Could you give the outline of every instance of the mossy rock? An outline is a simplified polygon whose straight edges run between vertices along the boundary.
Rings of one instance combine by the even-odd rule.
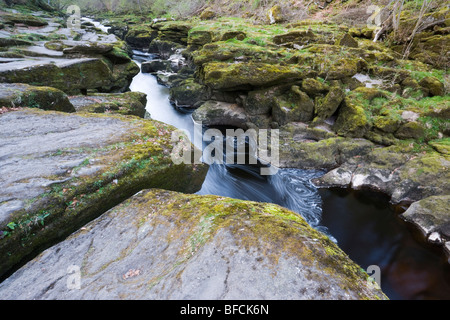
[[[394,133],[398,129],[401,124],[401,119],[396,113],[392,112],[388,112],[387,114],[375,117],[373,125],[374,125],[374,127],[386,133]]]
[[[231,39],[235,39],[241,41],[247,38],[247,34],[245,32],[241,31],[227,31],[223,33],[221,37],[221,41],[226,41]]]
[[[275,44],[279,45],[292,44],[292,43],[299,44],[306,44],[314,41],[317,37],[315,33],[311,30],[296,30],[294,31],[290,31],[286,33],[275,35],[272,40]]]
[[[75,108],[70,102],[66,94],[60,90],[54,88],[42,86],[31,86],[26,84],[16,83],[10,84],[4,83],[0,85],[0,106],[5,107],[22,107],[37,108],[45,110],[52,110],[66,112],[75,112]]]
[[[195,104],[209,100],[210,96],[209,91],[207,87],[198,83],[192,78],[181,81],[176,87],[171,87],[169,92],[170,96],[170,101],[174,104],[179,107],[185,107],[192,108]]]
[[[83,59],[74,59],[70,60],[62,59],[57,63],[48,63],[40,64],[32,63],[30,67],[23,67],[16,69],[9,69],[0,70],[0,81],[8,83],[25,83],[35,85],[50,86],[61,90],[68,94],[77,94],[83,89],[94,89],[111,86],[113,83],[113,76],[110,68],[103,60],[92,58],[85,58]]]
[[[155,40],[152,40],[148,48],[148,52],[151,53],[155,53],[159,55],[162,59],[167,59],[172,55],[178,50],[186,49],[185,48],[185,46],[171,41],[167,41],[158,39],[153,39]]]
[[[45,48],[50,49],[48,50],[62,51],[67,48],[70,48],[70,45],[64,43],[64,42],[57,40],[53,40],[55,41],[48,41],[44,43]]]
[[[26,257],[52,244],[57,240],[67,236],[85,224],[144,188],[159,187],[165,189],[186,192],[195,192],[199,190],[206,174],[207,166],[200,164],[175,164],[172,159],[172,151],[175,145],[172,141],[172,133],[175,128],[156,121],[140,119],[134,116],[111,115],[68,113],[31,109],[0,114],[3,129],[9,131],[2,133],[2,142],[16,141],[18,147],[9,151],[8,160],[18,159],[11,172],[1,176],[14,186],[2,185],[2,192],[9,197],[14,193],[14,199],[21,203],[16,209],[2,216],[0,223],[1,228],[0,251],[3,258],[0,263],[1,276]],[[23,132],[28,132],[27,137],[23,137]],[[1,203],[3,211],[5,203]]]
[[[319,119],[324,120],[332,116],[338,109],[345,97],[345,93],[339,86],[334,86],[329,89],[329,91],[323,99],[316,99],[315,108],[315,116]]]
[[[301,70],[294,67],[285,66],[254,62],[244,63],[228,63],[212,62],[204,64],[201,76],[203,83],[213,89],[222,90],[250,89],[259,87],[270,86],[291,82],[301,79],[304,75]]]
[[[47,250],[0,285],[0,290],[6,299],[56,299],[62,295],[74,300],[85,299],[165,299],[235,299],[320,299],[331,300],[352,299],[383,300],[387,298],[379,287],[360,266],[355,263],[334,243],[327,237],[310,227],[299,214],[273,204],[245,201],[211,195],[205,196],[184,194],[156,189],[151,189],[139,193],[72,235],[66,240]],[[83,284],[79,290],[69,290],[65,277],[58,276],[57,270],[66,270],[68,264],[81,267]],[[25,297],[23,286],[29,287]],[[98,290],[106,286],[111,290]]]
[[[30,46],[34,45],[33,42],[25,40],[13,38],[0,38],[0,47],[6,47],[25,46]]]
[[[210,8],[209,7],[205,9],[201,12],[201,13],[199,17],[202,20],[208,20],[212,19],[216,17],[216,12]]]
[[[267,11],[267,19],[270,24],[273,24],[282,22],[284,19],[284,17],[280,5],[275,5]]]
[[[245,130],[248,129],[247,125],[249,121],[244,109],[235,103],[230,103],[219,101],[209,100],[204,103],[199,107],[192,113],[192,117],[195,122],[203,124],[204,126],[208,126],[212,127],[217,126],[224,126],[241,128]]]
[[[190,46],[194,46],[195,50],[202,46],[208,43],[212,42],[213,36],[213,32],[212,32],[208,30],[191,30],[193,31],[189,32],[187,43]]]
[[[358,47],[358,43],[350,34],[346,33],[341,38],[337,40],[335,44],[340,46],[344,46],[353,48],[357,48]]]
[[[439,234],[439,238],[438,242],[442,242],[446,239],[450,239],[450,215],[448,209],[450,205],[450,195],[443,195],[441,196],[432,196],[413,203],[401,216],[403,219],[417,226],[422,232],[424,237],[428,237],[434,232]]]
[[[395,68],[379,66],[370,66],[369,69],[369,74],[377,78],[382,78],[386,80],[389,80],[395,83],[401,83],[407,78],[411,77],[411,72],[407,70]]]
[[[300,89],[297,85],[292,86],[290,91],[287,92],[281,96],[275,98],[275,103],[272,109],[272,114],[273,120],[277,122],[280,126],[291,122],[307,122],[313,120],[314,110],[314,103],[310,97]]]
[[[425,128],[418,122],[412,121],[404,124],[395,132],[395,136],[400,139],[418,139],[424,136],[425,132]]]
[[[146,61],[141,64],[141,71],[144,73],[155,73],[159,71],[161,71],[165,72],[170,70],[171,68],[171,62],[167,60],[157,59],[153,59],[155,60]]]
[[[74,106],[77,112],[98,113],[133,115],[144,118],[146,114],[146,105],[147,101],[146,94],[139,92],[124,92],[126,93],[114,94],[101,93],[77,96],[71,96],[70,101]]]
[[[450,155],[450,138],[444,138],[446,139],[442,139],[430,141],[429,140],[428,144],[433,147],[436,151],[442,154]]]
[[[113,44],[107,43],[102,43],[90,42],[88,43],[77,44],[74,46],[72,46],[68,48],[63,49],[63,53],[66,54],[77,54],[88,55],[101,54],[105,54],[109,52],[113,49]]]
[[[158,36],[158,31],[153,29],[149,27],[144,27],[140,26],[135,28],[131,27],[125,36],[124,39],[130,46],[141,49],[145,49],[149,47],[150,43]]]
[[[337,118],[333,128],[339,135],[347,137],[363,137],[366,132],[370,129],[370,124],[362,106],[355,104],[346,98],[340,110]]]
[[[35,27],[40,27],[48,25],[47,21],[39,17],[33,15],[18,13],[2,13],[1,20],[6,24],[13,24],[11,25],[20,24],[24,24],[28,26]]]
[[[331,66],[327,69],[321,72],[319,70],[319,77],[326,78],[330,80],[337,80],[352,77],[357,74],[360,69],[360,64],[361,60],[358,58],[338,58],[338,60],[334,61]]]
[[[429,76],[425,76],[419,83],[419,85],[426,89],[429,92],[430,96],[443,96],[445,92],[444,84],[435,77]]]
[[[301,88],[302,90],[312,97],[313,97],[327,93],[329,89],[329,86],[323,82],[313,78],[307,78],[302,81]]]
[[[140,72],[140,68],[134,61],[130,60],[128,63],[116,64],[112,66],[112,77],[110,86],[106,86],[102,88],[102,92],[126,92],[129,88],[129,86],[134,77]]]
[[[376,98],[382,98],[387,99],[389,98],[387,94],[383,91],[377,88],[363,87],[358,87],[351,92],[354,94],[360,94],[362,99],[370,101],[370,102]]]
[[[283,85],[281,86],[277,86],[255,90],[248,92],[247,96],[243,105],[246,112],[250,115],[256,115],[271,114],[272,108],[275,103],[275,97],[280,95],[289,90],[291,86],[289,85]]]

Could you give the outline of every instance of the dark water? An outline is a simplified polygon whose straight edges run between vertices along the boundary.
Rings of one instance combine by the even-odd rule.
[[[371,265],[376,265],[381,269],[380,279],[381,287],[390,299],[450,299],[450,267],[441,251],[427,245],[402,221],[398,218],[398,214],[389,204],[388,199],[380,194],[342,190],[317,189],[309,182],[313,178],[318,177],[325,172],[296,169],[280,169],[276,175],[268,176],[260,176],[258,168],[242,165],[224,165],[212,164],[199,194],[211,194],[255,201],[275,203],[288,208],[302,215],[310,225],[326,234],[357,263],[365,269]],[[158,84],[154,75],[140,73],[135,77],[130,90],[147,93],[147,108],[152,118],[175,126],[188,132],[192,138],[197,129],[190,114],[177,111],[168,101],[168,89]],[[138,63],[153,57],[140,52],[135,52],[134,60]]]

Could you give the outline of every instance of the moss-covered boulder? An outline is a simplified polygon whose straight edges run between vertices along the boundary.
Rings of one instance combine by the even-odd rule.
[[[159,71],[168,72],[171,68],[171,62],[167,60],[156,59],[154,60],[146,61],[141,64],[141,71],[144,73],[155,73]]]
[[[335,44],[340,46],[344,46],[349,47],[356,48],[358,47],[358,43],[350,34],[346,33],[341,38],[337,40]]]
[[[404,124],[395,132],[395,136],[400,139],[418,139],[424,136],[425,132],[425,130],[424,126],[420,123],[415,121],[411,121]]]
[[[25,83],[35,85],[50,86],[61,90],[68,94],[75,94],[80,93],[80,90],[94,89],[106,87],[112,85],[113,76],[110,68],[102,59],[92,58],[81,58],[77,59],[56,59],[52,62],[47,62],[29,60],[0,64],[0,81],[8,83]]]
[[[66,54],[81,54],[85,55],[100,54],[104,54],[109,52],[114,48],[113,44],[109,43],[102,43],[89,42],[85,43],[77,44],[68,48],[63,49],[63,53]]]
[[[187,42],[188,46],[192,49],[197,49],[202,46],[208,43],[212,42],[213,36],[213,32],[212,32],[208,30],[193,30],[188,34],[188,38]]]
[[[0,284],[0,292],[3,298],[11,300],[18,299],[175,299],[184,300],[207,299],[337,299],[387,299],[376,283],[334,243],[327,237],[310,227],[300,215],[274,204],[265,204],[214,196],[189,195],[155,189],[142,192],[112,209],[71,236],[66,240],[48,249]],[[67,286],[68,276],[74,273],[67,266],[73,266],[82,274],[80,287],[75,289]]]
[[[363,137],[366,132],[370,129],[370,124],[363,107],[352,102],[346,98],[343,104],[340,109],[339,114],[337,118],[334,126],[334,130],[340,135],[348,137]]]
[[[20,24],[24,24],[31,27],[40,27],[48,25],[47,21],[41,18],[34,15],[27,14],[21,13],[7,13],[3,12],[0,19],[4,22],[3,23],[11,25]]]
[[[266,86],[271,86],[295,81],[304,77],[304,74],[298,69],[294,67],[253,62],[245,63],[232,63],[213,62],[204,64],[201,76],[203,83],[213,89],[220,90],[234,90],[238,89],[243,90]]]
[[[142,189],[153,187],[186,192],[196,192],[200,188],[207,171],[205,165],[174,164],[171,153],[174,147],[171,134],[175,128],[155,121],[140,119],[134,116],[119,116],[92,114],[71,114],[33,109],[9,112],[0,115],[2,149],[1,153],[9,155],[0,159],[1,190],[0,201],[0,253],[3,258],[0,262],[1,276],[31,254],[52,244],[57,240],[67,236],[88,222]]]
[[[257,115],[270,114],[275,103],[275,97],[279,96],[289,89],[291,87],[288,85],[280,85],[282,86],[277,86],[249,91],[246,98],[244,102],[244,108],[246,112],[250,115]]]
[[[425,76],[419,83],[419,85],[428,90],[430,96],[443,96],[445,92],[444,84],[438,79],[435,77],[429,76]]]
[[[301,88],[302,90],[312,97],[313,97],[327,93],[329,89],[329,86],[322,82],[316,79],[312,78],[307,78],[302,81]]]
[[[199,103],[204,102],[208,100],[210,96],[208,88],[205,86],[196,82],[193,78],[188,78],[190,79],[182,80],[177,86],[170,88],[169,94],[170,96],[170,101],[175,105],[179,107],[186,107],[191,108],[195,105],[199,106],[198,102]]]
[[[151,28],[147,26],[143,27],[143,26],[134,26],[129,29],[124,38],[124,39],[131,47],[139,49],[144,49],[148,48],[150,44],[158,35],[158,31]]]
[[[310,97],[305,93],[298,88],[300,87],[293,85],[290,90],[281,96],[275,98],[274,103],[272,110],[272,114],[273,120],[277,122],[280,126],[291,122],[305,122],[309,121],[313,119],[314,111],[314,103]]]
[[[392,112],[387,112],[386,114],[375,117],[373,123],[374,127],[386,133],[394,133],[398,129],[401,124],[401,118],[396,114]]]
[[[202,20],[208,20],[212,19],[216,17],[216,13],[212,8],[208,7],[201,12],[201,13],[199,17]]]
[[[227,126],[236,127],[240,128],[247,129],[248,116],[243,108],[236,104],[219,101],[209,100],[203,104],[193,112],[192,117],[195,122],[201,123],[205,126]]]
[[[331,87],[329,91],[324,98],[316,99],[315,108],[315,116],[319,119],[324,120],[330,117],[335,113],[345,97],[345,93],[339,86]]]
[[[7,38],[3,37],[5,38],[0,38],[0,48],[8,47],[25,46],[29,46],[33,45],[33,42],[26,40],[14,38]]]
[[[171,55],[175,54],[178,51],[185,49],[185,46],[182,45],[174,42],[163,40],[158,39],[154,39],[150,44],[148,48],[148,52],[157,54],[163,59],[169,59]]]
[[[98,113],[133,115],[144,118],[146,114],[146,109],[145,109],[147,101],[146,94],[139,92],[126,92],[124,93],[100,93],[84,95],[71,96],[70,100],[77,112]]]
[[[270,24],[273,24],[282,22],[284,19],[284,17],[280,5],[276,5],[272,7],[267,11],[267,19]]]
[[[0,83],[0,107],[22,107],[37,108],[47,110],[51,110],[67,112],[74,112],[75,108],[69,100],[67,95],[60,90],[51,87],[37,86],[31,86],[26,84],[16,83],[9,84],[7,83]]]

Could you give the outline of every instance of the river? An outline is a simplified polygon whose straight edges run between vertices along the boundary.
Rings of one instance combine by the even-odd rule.
[[[309,182],[313,178],[321,175],[325,172],[296,169],[282,169],[274,176],[261,176],[258,170],[250,166],[240,165],[229,166],[214,164],[210,168],[199,194],[210,194],[254,201],[275,203],[288,208],[302,215],[310,225],[326,234],[339,245],[350,258],[366,270],[370,265],[380,269],[379,281],[384,292],[391,299],[450,299],[450,267],[442,251],[423,242],[420,236],[398,217],[398,209],[390,205],[387,197],[371,192],[323,189],[317,189]],[[178,111],[170,104],[168,88],[158,84],[155,75],[140,73],[131,82],[130,90],[146,93],[148,102],[146,108],[152,118],[185,130],[193,136],[195,128],[191,114]],[[134,50],[134,61],[140,66],[141,62],[152,59],[152,55]]]

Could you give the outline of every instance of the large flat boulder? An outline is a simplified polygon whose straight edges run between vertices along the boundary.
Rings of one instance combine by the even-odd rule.
[[[36,109],[24,109],[19,111],[7,112],[0,115],[0,257],[0,275],[4,274],[27,256],[63,237],[67,236],[81,226],[144,188],[155,187],[185,192],[195,192],[199,190],[206,174],[206,165],[176,165],[172,162],[171,153],[173,146],[171,139],[171,133],[174,128],[156,121],[146,120],[133,116],[118,116],[108,115],[63,113]]]
[[[90,223],[60,243],[48,249],[0,284],[0,299],[130,299],[192,300],[199,299],[234,299],[238,300],[259,299],[387,299],[378,285],[333,242],[327,237],[309,226],[301,216],[280,206],[239,200],[215,196],[189,195],[155,189],[142,191]]]
[[[204,64],[201,78],[204,84],[215,90],[249,90],[255,88],[293,82],[302,79],[305,75],[300,69],[290,66],[284,66],[273,64],[255,62],[243,63],[233,63],[212,62]]]

